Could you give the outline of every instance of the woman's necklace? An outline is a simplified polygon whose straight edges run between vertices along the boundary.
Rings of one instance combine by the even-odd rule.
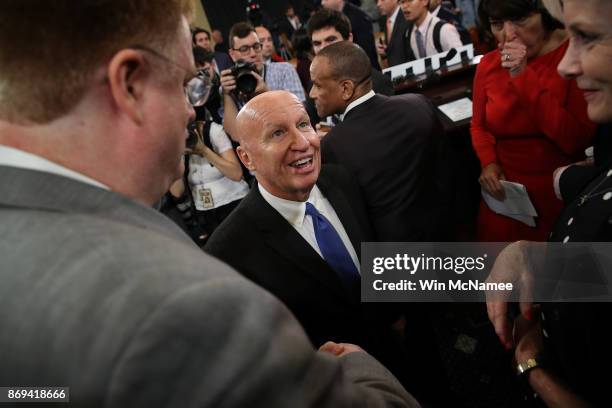
[[[609,195],[611,196],[607,198],[604,196],[604,199],[607,199],[612,198],[612,188],[605,189],[601,191],[597,192],[596,191],[612,174],[612,168],[607,173],[605,177],[592,189],[588,193],[581,195],[579,199],[578,206],[584,205],[589,199],[602,195]]]

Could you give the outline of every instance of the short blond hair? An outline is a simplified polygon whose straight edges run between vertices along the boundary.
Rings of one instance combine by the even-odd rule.
[[[34,0],[1,0],[0,5],[0,119],[18,123],[47,123],[69,112],[81,99],[88,83],[97,67],[121,49],[136,45],[148,45],[163,50],[176,38],[183,16],[190,18],[192,14],[192,0],[56,0],[43,2]]]

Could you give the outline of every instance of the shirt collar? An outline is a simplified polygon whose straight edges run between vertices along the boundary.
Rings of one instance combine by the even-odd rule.
[[[433,17],[432,13],[428,11],[425,19],[421,25],[417,28],[416,26],[415,29],[417,29],[424,35],[426,35],[429,25],[430,22]]]
[[[364,95],[353,101],[347,106],[343,114],[341,115],[340,116],[340,120],[343,121],[345,116],[347,115],[349,111],[361,104],[365,102],[375,96],[375,92],[372,90],[370,91]]]
[[[396,20],[398,14],[400,10],[400,7],[399,4],[393,14],[389,17],[390,23],[391,21],[391,26],[393,27]]]
[[[437,16],[441,8],[441,4],[439,5],[432,11],[431,10],[431,14],[434,16]]]
[[[25,152],[21,150],[6,146],[0,145],[0,165],[25,169],[54,174],[69,178],[104,189],[110,190],[109,187],[89,177],[53,162],[50,161],[40,156]]]
[[[298,228],[302,227],[304,221],[306,208],[306,202],[301,202],[283,199],[273,195],[269,192],[259,183],[257,183],[258,188],[265,201],[269,204],[288,222],[293,226]],[[307,201],[313,204],[316,208],[318,203],[322,198],[322,194],[316,185],[314,185]]]

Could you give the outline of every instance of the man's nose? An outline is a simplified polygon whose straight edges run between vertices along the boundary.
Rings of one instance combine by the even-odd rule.
[[[310,137],[309,139],[308,134],[297,129],[294,129],[293,132],[292,147],[294,150],[303,151],[310,149],[311,144]]]
[[[312,99],[316,99],[317,94],[316,93],[315,88],[316,87],[312,86],[309,93],[309,97]]]

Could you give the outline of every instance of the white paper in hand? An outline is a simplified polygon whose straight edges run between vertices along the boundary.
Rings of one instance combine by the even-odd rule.
[[[537,213],[529,197],[526,189],[524,185],[517,183],[500,180],[500,182],[504,188],[506,197],[504,201],[500,201],[494,198],[482,188],[482,194],[485,201],[491,210],[499,214],[504,215],[517,220],[531,227],[535,227],[535,221],[533,217],[537,217]]]

